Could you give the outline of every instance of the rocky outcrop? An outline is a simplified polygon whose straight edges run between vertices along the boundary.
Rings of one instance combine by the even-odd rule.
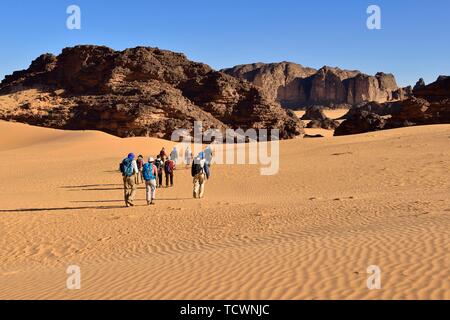
[[[389,129],[417,125],[439,124],[450,123],[450,77],[440,76],[437,81],[427,86],[416,86],[414,92],[414,96],[406,100],[390,103],[381,104],[371,103],[366,104],[355,107],[349,111],[345,117],[347,120],[342,123],[335,131],[335,136],[362,133],[376,130]]]
[[[24,90],[34,88],[40,91],[42,99],[33,100],[21,105],[0,106],[0,119],[23,122],[35,125],[64,129],[101,130],[121,137],[138,136],[150,136],[170,139],[173,130],[184,129],[191,131],[195,120],[203,121],[204,129],[214,128],[223,131],[228,128],[256,129],[265,128],[276,128],[280,130],[281,138],[290,138],[303,133],[303,124],[294,114],[285,110],[277,103],[268,98],[261,89],[247,82],[213,70],[207,65],[190,61],[184,55],[156,48],[140,47],[119,51],[100,46],[79,46],[64,49],[59,56],[45,54],[33,61],[29,69],[17,72],[5,78],[0,85],[0,94],[11,94],[20,95]]]
[[[356,112],[339,126],[335,129],[334,135],[337,136],[356,134],[363,133],[385,129],[386,125],[386,119],[379,115],[362,110],[358,110],[360,111]]]
[[[450,99],[450,76],[444,76],[440,75],[434,83],[432,83],[427,86],[419,87],[415,87],[413,94],[417,97],[425,99],[432,102],[445,100],[446,99]]]
[[[419,90],[425,87],[426,85],[426,84],[423,78],[420,78],[416,83],[413,89],[414,91]]]
[[[238,78],[244,79],[263,89],[269,98],[277,101],[285,107],[301,109],[313,105],[321,105],[327,107],[332,107],[346,105],[350,107],[356,104],[369,101],[384,102],[407,98],[410,94],[410,88],[399,88],[393,74],[378,73],[374,76],[370,76],[357,71],[342,70],[338,68],[324,67],[319,70],[304,67],[295,63],[284,62],[276,64],[267,64],[259,63],[239,66],[221,71]]]
[[[335,130],[338,126],[339,128],[340,123],[339,121],[328,118],[321,120],[313,120],[311,121],[307,124],[307,128],[314,128],[330,130]]]
[[[325,114],[324,113],[323,108],[322,108],[318,106],[313,106],[308,108],[307,108],[305,113],[302,117],[301,119],[304,120],[317,120],[321,121],[326,119],[327,118]]]
[[[333,130],[339,126],[339,121],[333,120],[327,117],[324,112],[322,107],[318,106],[315,106],[307,108],[305,113],[301,119],[304,120],[310,120],[308,124],[307,123],[307,128],[320,128],[329,130]]]

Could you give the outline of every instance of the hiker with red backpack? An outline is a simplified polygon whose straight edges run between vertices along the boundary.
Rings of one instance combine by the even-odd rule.
[[[161,158],[162,159],[164,160],[167,156],[166,151],[165,153],[165,148],[163,147],[160,152],[159,154]]]
[[[136,193],[135,175],[139,174],[139,172],[135,158],[135,155],[131,152],[122,162],[120,165],[120,170],[122,174],[123,178],[124,190],[124,198],[126,207],[134,206],[134,201]]]
[[[136,183],[138,186],[141,182],[145,182],[144,181],[142,173],[143,168],[144,164],[144,159],[142,155],[139,155],[137,161],[136,161],[138,169],[138,174],[136,174],[135,181],[136,179]]]
[[[155,164],[154,165],[155,160],[151,157],[147,160],[149,161],[143,165],[143,172],[142,170],[144,181],[145,179],[146,191],[146,195],[147,205],[154,205],[154,201],[156,197],[156,188],[157,184],[156,180],[157,176],[157,168]]]
[[[174,161],[170,159],[170,156],[164,163],[164,169],[166,181],[166,188],[168,188],[169,186],[169,179],[170,181],[170,187],[172,187],[173,187],[174,183],[174,175],[175,165]]]

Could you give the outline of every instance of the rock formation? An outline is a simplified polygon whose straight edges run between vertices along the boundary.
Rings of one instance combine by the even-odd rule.
[[[307,108],[305,113],[302,117],[301,119],[304,120],[316,120],[321,121],[327,119],[326,115],[324,114],[323,110],[324,109],[319,106],[314,106]]]
[[[337,136],[356,134],[363,133],[380,130],[384,129],[386,125],[386,119],[379,115],[362,110],[359,110],[353,114],[345,121],[335,130],[334,135]]]
[[[420,78],[416,83],[413,89],[414,91],[424,88],[426,86],[425,82],[423,78]]]
[[[328,118],[326,118],[322,120],[314,120],[310,121],[307,125],[307,128],[319,128],[329,130],[334,130],[339,127],[340,123],[339,121]]]
[[[399,88],[393,74],[378,73],[374,76],[370,76],[357,71],[342,70],[338,68],[324,67],[319,70],[304,67],[295,63],[284,62],[272,64],[266,64],[260,63],[236,66],[222,71],[237,78],[244,79],[263,89],[269,98],[277,101],[285,107],[301,109],[313,105],[321,105],[327,107],[350,107],[356,104],[369,101],[384,102],[407,98],[411,92],[411,88]]]
[[[221,70],[224,72],[237,78],[246,80],[261,88],[270,99],[280,102],[284,107],[296,107],[299,101],[306,101],[308,97],[304,87],[302,85],[302,80],[311,76],[317,72],[315,69],[304,67],[298,64],[285,62],[269,64],[259,63],[246,65],[242,65],[229,69]]]
[[[345,117],[347,120],[342,123],[335,131],[335,136],[362,133],[370,131],[395,128],[417,125],[438,124],[450,123],[450,77],[440,76],[437,81],[427,86],[416,86],[414,92],[414,96],[406,100],[396,102],[380,104],[374,103],[365,104],[352,108]]]
[[[241,128],[245,130],[251,128],[276,128],[280,130],[281,138],[290,138],[303,133],[303,124],[294,114],[285,110],[277,103],[267,98],[261,89],[247,82],[213,70],[207,65],[190,61],[184,55],[156,48],[140,47],[119,51],[100,46],[78,46],[64,49],[59,56],[48,54],[38,57],[27,70],[15,72],[0,83],[0,95],[13,95],[17,98],[28,89],[38,89],[39,93],[37,97],[25,103],[5,106],[0,104],[0,119],[23,122],[35,125],[62,129],[99,130],[122,137],[137,136],[150,136],[164,138],[170,138],[173,131],[177,129],[192,130],[194,120],[203,121],[204,129],[214,128],[222,131],[228,128]]]

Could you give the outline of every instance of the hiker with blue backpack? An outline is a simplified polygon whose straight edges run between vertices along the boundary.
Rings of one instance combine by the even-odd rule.
[[[123,178],[124,188],[124,198],[126,207],[134,206],[134,201],[136,193],[136,185],[135,176],[140,173],[135,159],[135,155],[131,152],[122,162],[120,165],[120,170],[122,174]]]
[[[143,169],[142,172],[146,187],[146,195],[147,205],[154,205],[154,201],[156,197],[156,190],[157,184],[156,180],[158,174],[156,165],[153,163],[155,162],[154,158],[150,157],[148,160],[148,162],[143,165]]]

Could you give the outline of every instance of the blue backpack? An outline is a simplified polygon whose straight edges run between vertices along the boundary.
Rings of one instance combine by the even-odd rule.
[[[123,175],[123,176],[127,177],[131,177],[132,176],[134,172],[132,164],[132,160],[128,158],[127,158],[123,160],[121,166],[121,171]]]
[[[145,181],[149,181],[157,179],[154,173],[153,166],[151,163],[145,163],[143,167],[143,172],[142,170],[143,176]]]

